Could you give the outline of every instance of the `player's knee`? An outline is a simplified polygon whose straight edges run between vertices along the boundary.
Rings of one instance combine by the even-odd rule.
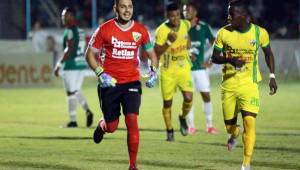
[[[210,96],[205,96],[204,98],[203,96],[203,101],[207,103],[211,101]]]
[[[235,125],[226,125],[226,129],[227,133],[232,134],[234,130],[235,126],[234,128]]]
[[[170,108],[172,105],[172,100],[168,100],[170,101],[164,101],[163,106],[165,108]]]
[[[193,96],[191,95],[188,95],[184,96],[184,102],[188,103],[192,102],[193,98]]]
[[[111,133],[115,132],[118,126],[118,124],[119,120],[117,120],[119,119],[115,120],[112,122],[108,122],[106,125],[107,129],[106,127],[106,132]]]
[[[67,91],[66,94],[67,92],[67,96],[75,95],[77,92],[78,91]]]
[[[253,150],[244,150],[244,156],[246,156],[251,157],[253,153]]]
[[[192,97],[188,97],[184,99],[184,102],[187,103],[191,103],[192,101]]]
[[[208,92],[201,92],[202,98],[204,102],[210,102],[211,98],[210,100],[210,93]]]
[[[111,133],[116,132],[114,131],[118,128],[114,126],[109,126],[109,124],[107,124],[107,127],[106,132]]]

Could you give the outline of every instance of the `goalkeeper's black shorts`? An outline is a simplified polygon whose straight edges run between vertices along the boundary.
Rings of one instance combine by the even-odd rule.
[[[141,93],[142,95],[141,82],[139,81],[133,81],[135,82],[131,82],[122,84],[116,84],[116,87],[102,88],[98,85],[98,93],[100,104],[101,109],[103,113],[105,121],[108,122],[114,121],[114,120],[118,119],[121,114],[121,106],[122,108],[123,114],[133,113],[138,114],[139,114],[139,109],[141,102]]]

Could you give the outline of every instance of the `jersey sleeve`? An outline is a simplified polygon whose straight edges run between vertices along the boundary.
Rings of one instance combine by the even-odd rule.
[[[142,42],[142,46],[145,51],[152,51],[153,49],[153,45],[151,41],[150,34],[146,28],[144,27],[143,26],[142,37],[143,37]]]
[[[223,29],[220,29],[217,33],[216,39],[214,45],[214,49],[216,49],[220,51],[224,50],[223,49]]]
[[[91,48],[93,51],[98,52],[99,52],[103,44],[103,36],[101,27],[98,27],[96,31],[93,34],[90,40],[88,45],[90,49]]]
[[[164,30],[162,26],[161,26],[157,28],[155,32],[155,42],[156,44],[161,46],[167,41],[167,37],[168,33],[165,31]]]
[[[262,48],[263,46],[263,48],[269,45],[270,41],[269,39],[269,35],[267,31],[265,30],[267,29],[261,28],[260,29],[260,44]]]

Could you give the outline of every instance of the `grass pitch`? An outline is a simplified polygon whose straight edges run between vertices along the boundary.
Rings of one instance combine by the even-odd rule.
[[[13,170],[20,169],[29,170],[33,169],[54,170],[127,170],[128,162],[125,125],[123,116],[121,117],[119,128],[114,134],[105,135],[103,142],[97,146],[92,140],[92,134],[97,120],[101,115],[98,103],[95,80],[88,79],[84,85],[83,90],[95,115],[95,120],[93,128],[85,128],[85,115],[78,104],[78,118],[79,128],[73,129],[58,128],[60,126],[66,124],[68,120],[66,100],[60,79],[56,80],[54,86],[50,88],[6,89],[0,89],[0,170]],[[237,170],[241,168],[243,150],[241,137],[237,148],[230,154],[225,147],[227,136],[224,129],[219,90],[219,79],[212,79],[212,98],[214,109],[214,124],[220,130],[218,135],[209,135],[205,133],[205,119],[199,94],[194,95],[196,125],[199,130],[196,135],[183,137],[178,130],[178,114],[181,108],[182,97],[178,93],[174,99],[173,108],[173,124],[176,130],[175,135],[175,142],[165,142],[165,129],[161,113],[162,101],[159,88],[149,89],[143,88],[142,102],[139,119],[140,133],[140,148],[138,158],[138,167],[142,170],[189,170],[193,169],[204,170]],[[257,121],[257,137],[252,164],[252,170],[291,169],[300,169],[300,94],[300,81],[284,82],[279,82],[279,90],[275,96],[268,96],[268,83],[261,83],[261,109]]]

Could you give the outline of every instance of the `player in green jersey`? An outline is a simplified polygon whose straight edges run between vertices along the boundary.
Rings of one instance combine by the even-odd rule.
[[[93,119],[93,115],[90,109],[84,96],[80,90],[84,79],[85,69],[87,69],[87,64],[84,57],[84,53],[86,45],[83,31],[77,27],[76,23],[75,14],[75,10],[71,8],[67,7],[62,11],[62,21],[66,28],[65,29],[63,37],[63,45],[64,53],[62,57],[58,61],[54,70],[55,76],[61,75],[63,79],[65,90],[67,95],[68,109],[69,114],[70,122],[67,123],[66,127],[69,128],[77,127],[76,114],[76,107],[77,101],[82,107],[86,112],[86,126],[89,127],[92,125]]]
[[[191,22],[191,27],[189,31],[189,36],[191,41],[191,45],[190,54],[193,66],[191,67],[192,71],[193,85],[196,91],[200,92],[203,100],[203,108],[206,118],[206,129],[207,133],[212,134],[217,133],[217,129],[213,127],[212,118],[213,114],[212,113],[212,105],[210,97],[210,87],[209,74],[207,69],[211,64],[209,60],[205,58],[205,47],[207,43],[207,39],[212,46],[215,39],[213,35],[209,25],[204,22],[199,20],[198,16],[198,12],[195,5],[192,3],[183,6],[183,16]],[[196,130],[194,122],[194,108],[192,108],[188,115],[188,119],[187,120],[189,128],[188,131],[191,134],[195,134]]]

